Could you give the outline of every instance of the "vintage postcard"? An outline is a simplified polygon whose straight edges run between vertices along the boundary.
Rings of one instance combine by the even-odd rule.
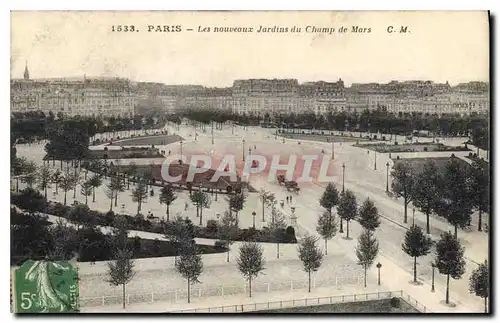
[[[11,216],[11,310],[15,313],[392,313],[489,313],[490,273],[490,19],[488,11],[309,11],[12,11],[11,18],[10,132]]]

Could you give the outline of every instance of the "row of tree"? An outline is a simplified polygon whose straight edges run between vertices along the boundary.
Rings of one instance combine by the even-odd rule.
[[[455,237],[459,228],[465,228],[470,225],[472,210],[477,209],[479,213],[478,230],[482,232],[482,216],[484,212],[489,213],[489,205],[490,185],[488,164],[475,159],[470,166],[453,156],[447,163],[443,171],[439,169],[434,161],[430,160],[425,163],[420,171],[416,171],[414,167],[408,162],[397,162],[392,172],[392,190],[397,197],[402,197],[404,204],[404,223],[407,223],[407,209],[410,202],[422,212],[426,214],[426,233],[430,234],[430,214],[435,214],[444,218],[455,227]]]

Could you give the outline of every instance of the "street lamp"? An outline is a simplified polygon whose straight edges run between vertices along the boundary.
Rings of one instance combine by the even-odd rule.
[[[380,269],[382,266],[380,262],[376,264],[376,266],[378,270],[378,284],[380,287]]]
[[[182,158],[183,160],[182,155],[183,157],[182,149],[183,145],[183,141],[180,141],[180,157],[181,155],[180,161],[182,164]]]
[[[343,171],[342,174],[343,175],[342,178],[342,192],[346,191],[345,190],[345,166],[346,168],[345,163],[343,163],[342,166]]]
[[[332,140],[332,160],[334,160],[334,150],[335,146],[334,145],[335,143],[333,139]]]
[[[386,165],[386,190],[387,194],[389,191],[388,179],[389,180],[388,174],[389,166],[389,162],[387,162]]]
[[[431,292],[435,292],[435,287],[434,283],[435,279],[435,272],[436,264],[433,262],[431,262],[432,272],[432,277]]]
[[[415,225],[415,208],[413,208],[412,224]]]
[[[212,120],[211,126],[211,130],[212,142],[212,146],[214,143],[214,123]]]
[[[255,229],[255,222],[256,212],[254,211],[252,212],[253,220],[253,229]]]
[[[377,161],[376,156],[377,151],[375,151],[374,156],[374,170],[377,170],[377,166],[376,161]]]
[[[232,124],[232,135],[234,135],[234,124]]]
[[[244,150],[245,144],[245,139],[242,139],[242,149],[243,161],[245,160],[245,156],[244,154],[245,148]]]

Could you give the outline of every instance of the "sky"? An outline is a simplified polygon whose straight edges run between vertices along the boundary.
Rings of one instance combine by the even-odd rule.
[[[134,81],[145,81],[172,84],[198,84],[208,86],[231,86],[235,79],[262,78],[295,78],[302,82],[321,80],[330,81],[344,80],[345,84],[375,82],[385,83],[394,80],[430,80],[454,85],[461,82],[489,80],[489,29],[487,12],[443,11],[426,12],[390,11],[370,12],[296,11],[282,12],[211,12],[121,11],[81,12],[73,11],[15,12],[11,12],[11,78],[21,78],[27,60],[31,78],[101,76],[129,78]],[[259,26],[291,28],[296,25],[302,32],[274,33],[258,33]],[[253,27],[252,33],[226,33],[214,32],[214,27]],[[181,26],[182,32],[148,32],[148,26]],[[138,32],[111,32],[113,25],[133,25]],[[306,33],[306,26],[321,28],[335,28],[334,33]],[[353,25],[371,30],[364,33],[351,33]],[[407,33],[399,33],[401,26],[407,26]],[[339,33],[340,26],[347,28],[347,33]],[[205,27],[210,27],[210,32],[198,32]],[[393,33],[387,33],[388,26],[394,26]]]

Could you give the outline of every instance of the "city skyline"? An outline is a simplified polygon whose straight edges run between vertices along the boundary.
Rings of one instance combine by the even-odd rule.
[[[295,78],[301,83],[320,80],[334,82],[341,78],[348,87],[353,83],[387,83],[393,80],[427,80],[454,85],[471,81],[489,82],[489,30],[487,12],[256,12],[240,12],[229,15],[219,12],[98,12],[11,12],[12,35],[11,40],[11,78],[21,78],[27,60],[32,78],[50,78],[94,76],[122,77],[138,82],[155,82],[173,85],[188,84],[227,88],[236,79],[250,79]],[[229,26],[271,26],[300,25],[331,26],[347,25],[371,26],[373,30],[370,34],[329,35],[325,34],[247,34],[182,32],[165,34],[142,32],[137,34],[113,33],[109,31],[110,26],[125,23],[142,26],[162,24],[182,25],[184,29],[225,24]],[[407,26],[412,34],[388,35],[386,25]],[[463,21],[467,21],[467,28],[463,29]]]

